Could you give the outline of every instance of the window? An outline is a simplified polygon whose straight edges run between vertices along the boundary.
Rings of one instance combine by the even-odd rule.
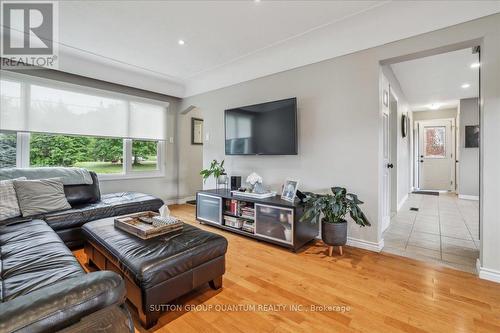
[[[425,133],[424,138],[424,144],[425,158],[446,158],[445,145],[445,139],[446,129],[443,125],[438,127],[425,127],[424,129]]]
[[[158,170],[158,142],[154,141],[136,140],[132,140],[132,171],[142,171],[140,172]]]
[[[14,133],[6,133],[0,132],[0,168],[16,167],[17,149],[16,151],[17,145],[17,135]]]
[[[82,167],[100,174],[118,174],[123,173],[123,139],[102,138],[45,134],[35,133],[30,134],[30,167],[54,166],[75,167]]]
[[[82,167],[110,177],[122,177],[162,176],[164,172],[164,162],[167,113],[168,103],[146,99],[128,95],[2,71],[0,82],[1,86],[0,125],[0,167],[32,167],[49,166]]]

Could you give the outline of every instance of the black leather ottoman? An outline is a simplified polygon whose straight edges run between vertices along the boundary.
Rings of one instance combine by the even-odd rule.
[[[86,223],[82,228],[85,241],[85,252],[90,262],[102,270],[111,270],[116,272],[124,278],[129,301],[137,308],[142,325],[147,329],[155,325],[161,313],[162,305],[166,304],[199,286],[208,282],[213,289],[219,289],[222,285],[222,276],[225,271],[225,255],[227,248],[227,240],[223,237],[186,224],[182,233],[172,236],[160,236],[153,239],[143,240],[114,227],[114,218],[108,218]]]

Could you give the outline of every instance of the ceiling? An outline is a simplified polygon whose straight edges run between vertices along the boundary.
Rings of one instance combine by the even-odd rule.
[[[251,0],[229,1],[104,1],[66,1],[59,1],[59,65],[60,70],[181,97],[197,94],[364,49],[500,12],[500,1],[280,1],[262,0],[258,2]],[[178,45],[178,39],[185,40],[185,45]]]
[[[439,108],[443,108],[456,107],[460,99],[474,97],[478,97],[479,87],[479,68],[470,68],[470,65],[479,61],[478,53],[474,54],[471,48],[456,51],[398,63],[390,65],[395,75],[398,80],[412,110],[416,111],[429,110],[431,104],[439,105]],[[465,84],[471,85],[466,88],[461,87]]]

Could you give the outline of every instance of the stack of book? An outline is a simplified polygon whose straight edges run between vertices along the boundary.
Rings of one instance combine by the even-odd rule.
[[[225,225],[231,227],[239,229],[241,229],[243,224],[244,220],[236,217],[230,216],[225,215],[224,217]]]
[[[240,211],[241,217],[249,219],[254,219],[255,210],[253,206],[241,205],[240,206]]]
[[[225,203],[225,211],[233,215],[239,215],[239,208],[238,201],[236,200],[226,200]]]
[[[242,228],[240,228],[244,231],[254,234],[255,232],[255,230],[254,221],[246,220],[243,223]]]

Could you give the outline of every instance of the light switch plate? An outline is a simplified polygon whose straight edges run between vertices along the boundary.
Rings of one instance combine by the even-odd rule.
[[[169,137],[169,143],[172,143],[170,144],[174,143],[174,138],[173,137]]]

